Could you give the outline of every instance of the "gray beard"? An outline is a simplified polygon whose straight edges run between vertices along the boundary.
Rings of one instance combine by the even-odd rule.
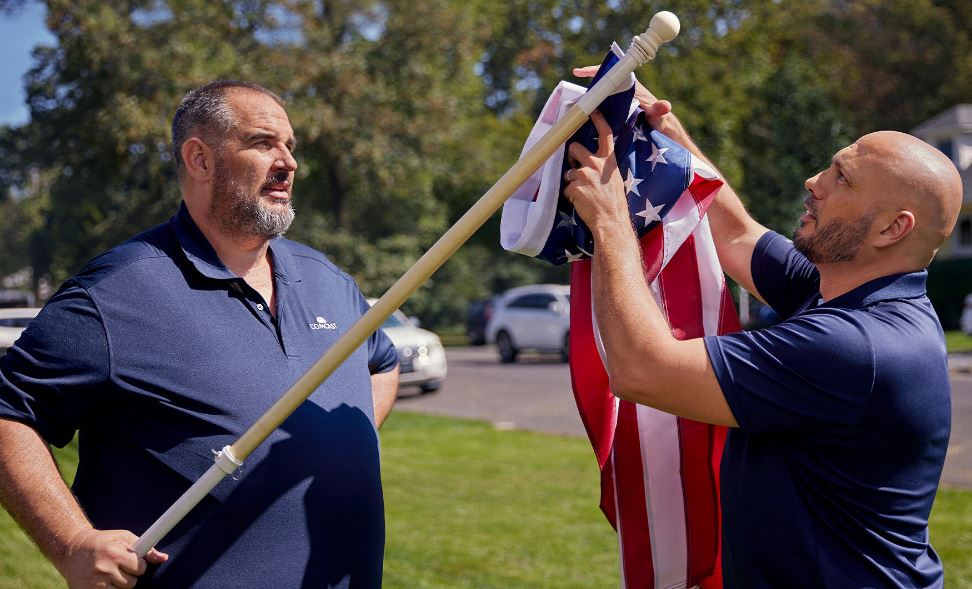
[[[263,200],[259,193],[248,190],[245,186],[252,186],[254,178],[248,177],[244,178],[244,183],[238,183],[229,179],[221,158],[217,156],[215,164],[216,168],[212,191],[210,211],[211,216],[228,235],[236,235],[269,239],[283,235],[289,228],[295,216],[291,201],[284,210],[276,210]]]
[[[867,232],[876,216],[876,212],[870,212],[857,219],[850,222],[840,220],[833,220],[823,226],[818,226],[817,230],[809,236],[798,236],[799,228],[794,232],[793,243],[796,250],[802,253],[814,264],[822,264],[854,261],[865,240]]]

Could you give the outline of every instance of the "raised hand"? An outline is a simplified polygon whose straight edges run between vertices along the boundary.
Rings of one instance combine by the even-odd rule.
[[[671,103],[666,100],[660,100],[656,97],[644,86],[636,79],[634,97],[640,104],[651,127],[664,133],[669,123],[669,117],[665,117],[672,111]],[[599,66],[586,66],[573,69],[573,74],[578,77],[583,78],[589,78],[595,75]]]

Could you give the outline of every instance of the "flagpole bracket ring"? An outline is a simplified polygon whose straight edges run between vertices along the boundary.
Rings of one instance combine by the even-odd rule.
[[[228,445],[223,447],[221,451],[217,451],[213,450],[215,463],[222,471],[236,480],[237,476],[233,476],[242,466],[244,463],[236,458],[232,451],[231,446]]]

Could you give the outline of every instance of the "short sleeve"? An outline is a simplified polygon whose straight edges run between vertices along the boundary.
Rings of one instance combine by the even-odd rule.
[[[108,384],[110,365],[108,342],[98,311],[84,289],[69,283],[53,297],[29,325],[17,341],[0,360],[0,417],[22,422],[34,428],[49,443],[61,447],[71,441],[75,432],[92,412],[101,393]]]
[[[742,429],[757,432],[805,431],[833,425],[851,425],[858,422],[865,412],[875,381],[873,348],[864,327],[848,311],[829,309],[825,312],[809,312],[767,329],[706,337],[705,343],[711,364],[733,415]]]
[[[375,374],[387,372],[395,368],[399,363],[398,354],[392,342],[383,329],[379,328],[376,332],[371,335],[367,341],[369,358],[368,362],[370,374]],[[365,298],[359,293],[359,306],[362,314],[366,312],[370,307]]]
[[[796,250],[791,241],[774,232],[767,232],[757,242],[751,262],[751,273],[759,295],[784,319],[794,315],[806,301],[819,291],[819,275],[815,266],[801,253]]]

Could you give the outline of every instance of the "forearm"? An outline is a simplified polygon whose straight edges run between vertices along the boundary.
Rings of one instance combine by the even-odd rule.
[[[45,555],[56,565],[63,560],[71,538],[84,531],[91,530],[92,526],[63,480],[47,445],[31,427],[15,421],[0,418],[0,502],[34,541]]]
[[[723,185],[707,211],[707,215],[720,262],[725,272],[738,283],[751,292],[758,295],[752,280],[750,265],[753,251],[756,243],[768,230],[750,216],[738,195],[723,176]],[[699,148],[674,113],[668,113],[657,120],[657,130],[684,146],[694,155],[709,165],[714,171],[718,172],[717,167]]]
[[[375,374],[371,376],[373,398],[376,427],[380,427],[385,419],[391,411],[397,397],[399,380],[399,368],[398,367],[388,372]]]
[[[641,255],[634,232],[628,219],[619,219],[608,224],[602,224],[593,228],[595,247],[592,270],[592,290],[594,309],[604,349],[612,390],[620,397],[650,405],[654,405],[652,375],[663,369],[662,362],[673,355],[666,353],[666,348],[676,343],[645,278]]]

